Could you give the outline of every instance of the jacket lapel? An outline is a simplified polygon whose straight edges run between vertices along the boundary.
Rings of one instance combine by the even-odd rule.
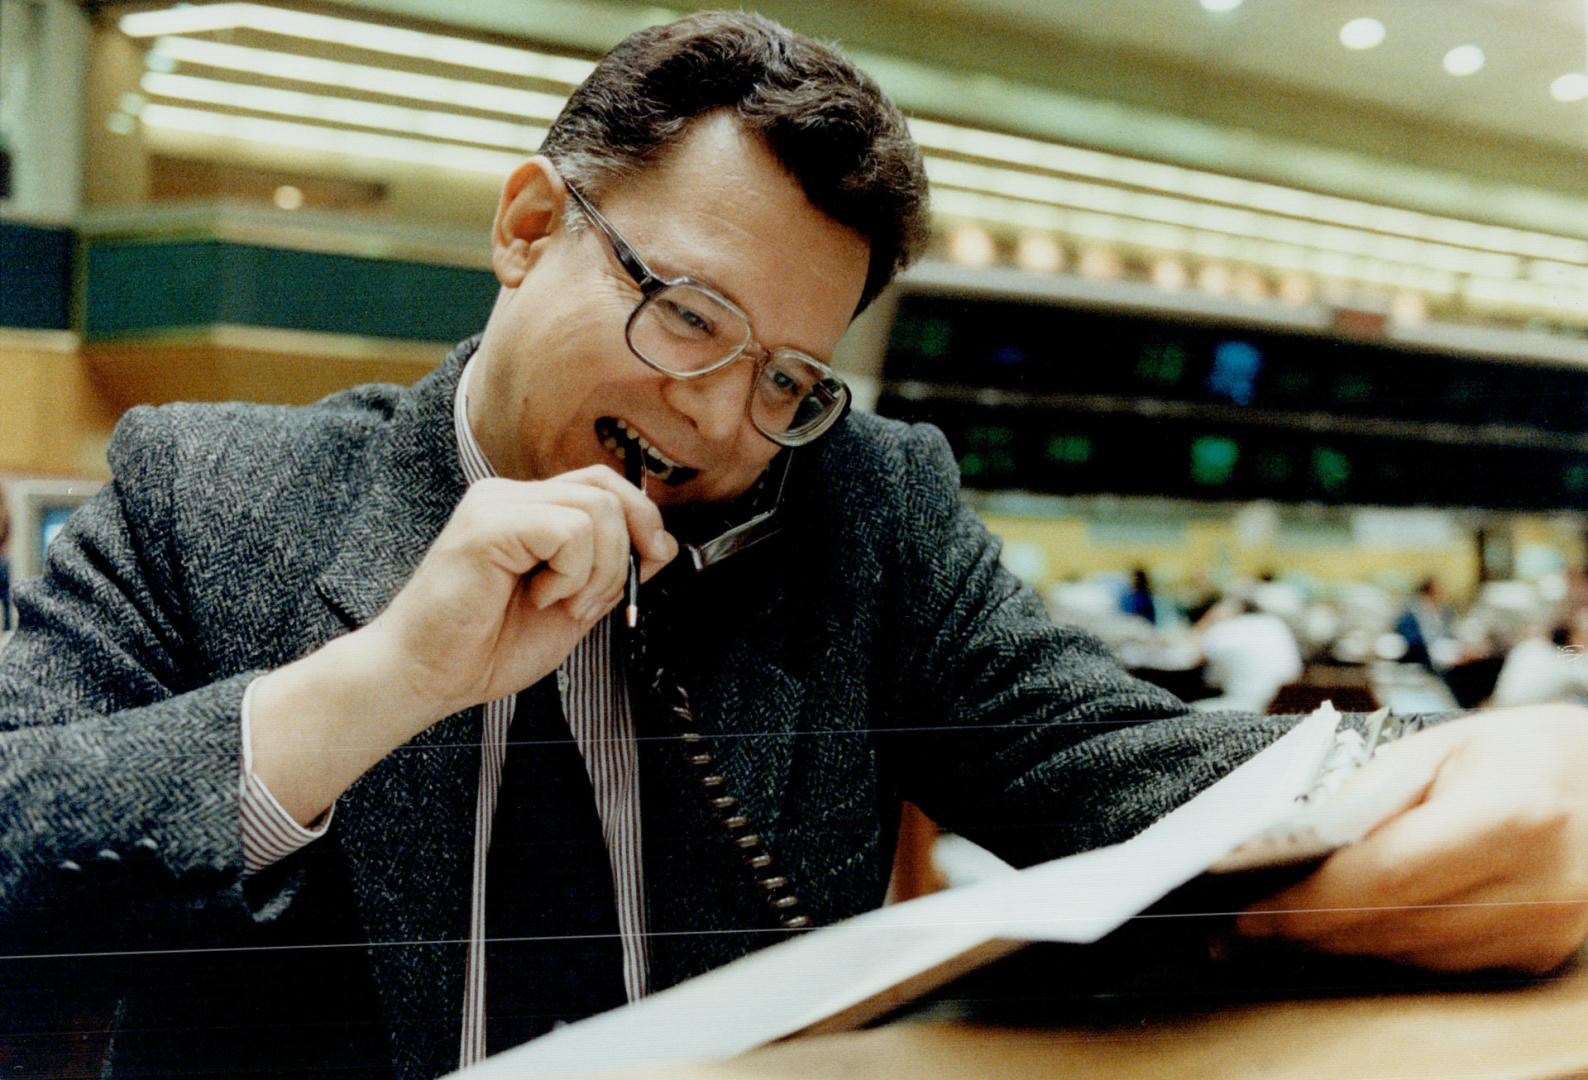
[[[373,767],[339,799],[332,831],[343,854],[369,950],[373,978],[393,1036],[394,1059],[400,1075],[432,1075],[456,1066],[460,1034],[472,875],[481,709],[475,708],[440,721]],[[466,490],[454,436],[453,399],[461,369],[475,345],[469,341],[455,350],[440,367],[400,397],[385,432],[370,452],[362,497],[349,513],[342,546],[315,583],[319,599],[304,622],[318,642],[368,623],[403,586]]]
[[[403,586],[467,489],[455,437],[453,399],[464,364],[477,346],[477,338],[458,346],[434,372],[400,397],[387,428],[370,452],[361,500],[350,511],[341,547],[316,581],[316,589],[349,630],[369,622]]]

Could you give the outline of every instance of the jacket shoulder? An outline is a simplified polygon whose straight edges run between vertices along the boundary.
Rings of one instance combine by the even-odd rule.
[[[958,465],[944,435],[930,424],[911,424],[867,414],[853,414],[817,446],[817,452],[802,473],[806,496],[822,506],[822,515],[862,528],[895,528],[900,521],[916,526],[946,520],[960,510]]]
[[[931,424],[909,423],[869,414],[852,414],[817,446],[814,465],[824,484],[840,486],[911,483],[926,479],[938,484],[947,483],[956,493],[958,472],[954,457],[943,434]]]
[[[356,455],[391,419],[403,390],[399,386],[371,385],[345,391],[308,406],[286,406],[245,403],[179,403],[157,406],[137,406],[123,415],[112,437],[108,452],[112,474],[122,486],[173,479],[176,473],[235,474],[243,484],[281,474],[283,465]]]

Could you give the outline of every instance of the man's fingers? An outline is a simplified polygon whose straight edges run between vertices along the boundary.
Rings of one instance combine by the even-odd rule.
[[[1334,954],[1381,956],[1438,970],[1459,971],[1498,967],[1540,974],[1560,965],[1578,950],[1588,918],[1588,904],[1580,900],[1518,899],[1507,885],[1497,883],[1454,901],[1412,909],[1380,910],[1375,918],[1350,929],[1306,940],[1307,946]]]
[[[619,590],[626,577],[630,540],[626,516],[620,496],[600,486],[566,485],[567,490],[559,491],[560,496],[569,505],[586,514],[590,520],[591,565],[589,574],[583,586],[569,597],[570,613],[581,621],[592,621],[604,599]]]
[[[1538,899],[1518,899],[1506,885],[1496,882],[1441,902],[1422,905],[1370,909],[1357,924],[1307,937],[1307,944],[1324,951],[1343,954],[1386,955],[1454,948],[1494,937],[1509,928],[1520,941],[1555,936],[1553,932],[1577,920],[1583,905]]]
[[[630,546],[642,543],[634,531],[636,521],[644,532],[642,551],[660,552],[658,557],[647,559],[657,570],[677,553],[676,541],[662,530],[659,509],[633,487],[602,466],[539,483],[484,481],[466,527],[474,543],[504,547],[508,554],[504,568],[520,574],[533,573],[529,597],[539,610],[564,600],[572,618],[590,622],[607,597],[620,589],[626,578]]]
[[[630,542],[645,560],[658,562],[664,565],[677,554],[677,543],[665,530],[660,511],[654,502],[612,468],[605,466],[594,466],[566,474],[551,483],[565,483],[587,485],[612,493],[618,498],[625,516]]]
[[[1496,773],[1505,767],[1456,738],[1431,738],[1417,746],[1420,736],[1400,745],[1399,763],[1414,773],[1438,761],[1425,799],[1382,825],[1366,838],[1335,853],[1311,877],[1247,910],[1237,927],[1248,936],[1279,936],[1328,951],[1391,956],[1452,970],[1495,965],[1528,970],[1548,969],[1577,946],[1588,929],[1575,835],[1548,784],[1500,799],[1494,797]]]
[[[582,591],[590,580],[595,558],[595,524],[588,513],[577,509],[559,506],[538,506],[532,515],[527,515],[515,534],[539,566],[527,585],[529,598],[535,608],[543,610]]]
[[[1386,913],[1442,903],[1512,872],[1507,854],[1484,858],[1482,851],[1475,851],[1463,824],[1424,804],[1397,817],[1370,836],[1335,853],[1304,881],[1249,908],[1237,923],[1240,932],[1256,936],[1275,935],[1311,941],[1373,921]]]
[[[1506,872],[1503,858],[1474,859],[1473,838],[1495,827],[1482,811],[1441,795],[1441,774],[1452,752],[1445,740],[1428,739],[1419,746],[1416,738],[1389,747],[1336,796],[1343,799],[1368,794],[1371,787],[1399,788],[1395,798],[1404,806],[1361,840],[1336,851],[1302,882],[1250,907],[1238,924],[1240,932],[1257,936],[1268,934],[1310,940],[1372,920],[1380,910],[1438,903],[1454,898]]]

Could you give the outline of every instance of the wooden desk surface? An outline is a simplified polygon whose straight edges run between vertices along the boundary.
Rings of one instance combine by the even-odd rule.
[[[796,1040],[764,1048],[729,1062],[644,1072],[655,1080],[751,1080],[869,1078],[880,1080],[1030,1080],[1066,1077],[1124,1080],[1202,1077],[1234,1080],[1553,1080],[1588,1077],[1588,965],[1581,961],[1554,978],[1517,987],[1458,993],[1419,993],[1265,1002],[1130,1024],[1013,1029],[952,1022],[903,1023],[863,1032]]]

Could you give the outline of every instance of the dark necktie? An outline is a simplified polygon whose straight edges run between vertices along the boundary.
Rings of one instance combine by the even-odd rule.
[[[573,1021],[624,1004],[623,958],[610,865],[585,764],[565,722],[555,681],[549,677],[519,695],[509,737],[486,871],[486,981],[487,1051],[493,1054],[545,1033],[560,1021]]]

